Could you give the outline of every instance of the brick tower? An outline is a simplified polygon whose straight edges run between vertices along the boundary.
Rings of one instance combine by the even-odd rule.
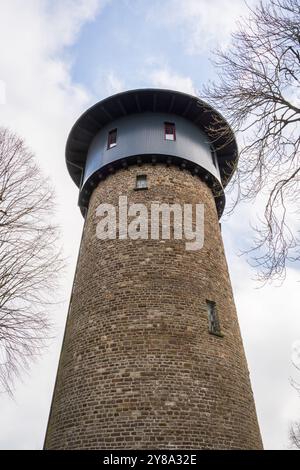
[[[79,205],[85,218],[85,223],[45,441],[45,449],[258,449],[262,447],[247,365],[239,328],[220,230],[219,222],[224,206],[224,189],[237,159],[237,148],[232,132],[222,117],[213,109],[196,97],[174,91],[154,89],[141,89],[118,94],[99,102],[82,115],[71,130],[66,147],[67,166],[73,180],[80,188]],[[118,208],[119,196],[127,196],[128,205],[139,202],[148,208],[153,201],[171,204],[204,204],[204,244],[202,249],[188,252],[182,239],[98,239],[96,229],[99,219],[96,209],[102,202]],[[222,142],[222,132],[216,142],[218,126],[226,127],[232,138]]]

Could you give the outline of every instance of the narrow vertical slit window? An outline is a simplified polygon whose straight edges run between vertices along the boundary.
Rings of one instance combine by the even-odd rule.
[[[109,149],[115,147],[117,143],[117,129],[112,129],[114,130],[109,131],[108,136],[107,149]]]
[[[176,136],[175,123],[167,122],[165,122],[164,125],[165,140],[171,141],[175,141],[176,140]]]
[[[208,316],[209,332],[212,334],[219,335],[217,336],[222,336],[221,332],[220,327],[217,310],[215,302],[210,300],[206,300],[206,303]]]
[[[136,180],[136,189],[146,189],[148,188],[147,179],[147,175],[137,175]]]

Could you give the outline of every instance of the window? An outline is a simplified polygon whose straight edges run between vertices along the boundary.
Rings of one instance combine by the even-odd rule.
[[[217,336],[222,336],[221,334],[218,316],[216,307],[216,303],[214,301],[206,300],[208,316],[209,328],[209,332],[212,334],[219,335]]]
[[[174,123],[166,122],[164,124],[165,136],[165,140],[174,141],[176,140],[175,124]]]
[[[109,131],[108,135],[108,139],[107,148],[108,149],[115,147],[117,143],[117,129],[112,129],[114,130]]]
[[[146,189],[148,188],[147,181],[147,175],[137,175],[136,180],[136,188],[134,189]]]

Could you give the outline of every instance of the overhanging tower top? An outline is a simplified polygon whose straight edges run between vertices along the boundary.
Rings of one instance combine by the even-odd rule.
[[[69,173],[76,185],[80,186],[82,175],[85,168],[88,152],[93,139],[103,127],[120,118],[134,114],[151,112],[158,113],[165,113],[177,115],[191,122],[209,137],[214,146],[218,163],[222,185],[225,187],[231,178],[238,157],[237,146],[234,134],[226,120],[212,107],[195,96],[173,90],[144,88],[128,91],[116,94],[98,102],[81,115],[72,128],[66,144],[66,161]]]

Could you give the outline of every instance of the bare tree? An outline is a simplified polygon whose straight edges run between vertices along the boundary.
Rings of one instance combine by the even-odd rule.
[[[300,161],[299,156],[300,130],[300,0],[263,0],[255,7],[249,10],[249,17],[239,21],[237,31],[232,36],[231,46],[225,50],[216,51],[215,62],[219,75],[217,82],[209,84],[204,91],[205,98],[222,111],[240,138],[240,152],[239,163],[232,181],[231,189],[236,190],[235,204],[242,200],[247,201],[255,199],[258,195],[264,198],[264,214],[255,227],[256,233],[254,245],[251,249],[258,271],[258,277],[264,281],[271,279],[284,278],[287,262],[299,262],[300,256],[299,224],[300,178]],[[222,135],[226,137],[226,128]]]
[[[300,449],[300,421],[296,422],[294,422],[290,427],[290,438],[291,446],[296,449]],[[291,383],[293,387],[294,387],[300,397],[300,383],[294,379],[291,379]],[[298,372],[300,372],[300,366],[293,362],[293,365]]]
[[[297,422],[292,425],[291,424],[290,433],[290,440],[291,444],[294,449],[300,449],[300,423],[298,422]]]
[[[6,129],[0,127],[0,389],[11,392],[13,380],[23,369],[28,367],[31,359],[38,354],[48,335],[50,325],[48,311],[51,299],[51,292],[57,287],[58,275],[63,265],[60,251],[57,247],[58,235],[57,227],[52,223],[53,209],[53,191],[35,163],[34,158],[21,139]]]

